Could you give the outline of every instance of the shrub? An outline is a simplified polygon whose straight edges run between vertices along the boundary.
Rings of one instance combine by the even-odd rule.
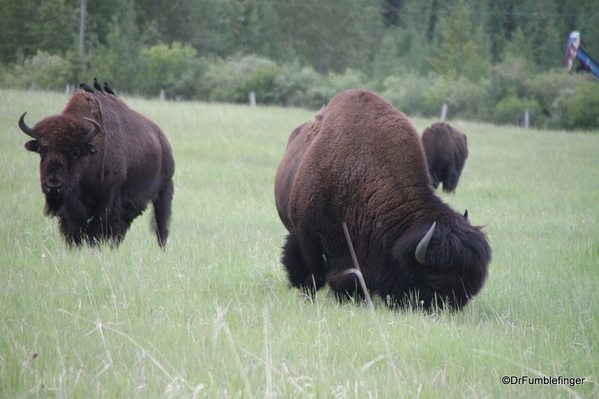
[[[197,52],[193,47],[188,45],[184,46],[181,43],[175,42],[170,46],[163,44],[156,45],[142,51],[141,56],[142,69],[146,72],[143,75],[143,80],[140,80],[139,85],[143,93],[151,95],[156,95],[163,89],[168,97],[183,96],[187,98],[192,98],[196,93],[196,89],[193,83],[201,73],[201,65],[196,58]]]
[[[485,119],[489,112],[490,100],[487,95],[490,86],[490,82],[482,78],[479,83],[472,82],[467,79],[462,77],[457,80],[441,79],[434,80],[435,84],[428,90],[424,104],[425,116],[430,116],[439,115],[443,104],[447,104],[447,109],[448,117],[453,119],[457,118],[472,119]]]
[[[274,61],[253,55],[250,56],[230,58],[226,60],[218,60],[211,63],[204,77],[210,100],[217,101],[243,103],[248,101],[250,91],[255,91],[258,103],[262,100],[270,101],[274,92],[274,84],[278,71],[278,67]]]
[[[407,115],[414,116],[431,116],[430,110],[426,109],[427,94],[432,87],[442,79],[435,74],[430,74],[428,78],[408,73],[399,77],[393,76],[386,79],[383,84],[384,90],[381,95],[395,107]]]
[[[273,104],[277,102],[276,89],[276,78],[279,72],[279,68],[275,65],[261,65],[256,67],[251,73],[249,77],[242,86],[242,91],[246,93],[254,92],[256,101],[257,103],[268,104]]]
[[[14,70],[13,85],[17,87],[28,88],[35,86],[35,88],[46,90],[64,90],[67,85],[73,84],[76,68],[72,63],[57,55],[52,55],[43,51],[38,51],[34,56],[25,59],[16,66]]]
[[[561,95],[556,102],[556,107],[560,116],[560,121],[566,128],[586,130],[595,129],[599,128],[599,82],[595,81],[582,81],[576,87],[574,92],[566,90],[562,91]]]
[[[325,79],[311,67],[300,67],[298,62],[284,65],[280,69],[275,79],[275,83],[278,102],[282,105],[302,107],[308,107],[309,102],[307,94],[310,88],[316,86]]]
[[[529,114],[529,122],[530,126],[540,126],[544,123],[545,119],[542,113],[542,109],[540,105],[536,100],[530,99],[523,99],[512,95],[503,99],[497,104],[491,117],[491,122],[499,124],[508,124],[520,126],[524,125],[524,119],[525,111],[528,110]]]
[[[343,74],[330,73],[320,82],[316,82],[317,84],[309,88],[307,92],[308,107],[314,109],[318,109],[327,104],[334,95],[346,89],[359,88],[364,88],[366,77],[362,72],[349,69]]]
[[[564,70],[555,70],[533,76],[526,82],[527,92],[537,100],[541,106],[544,114],[549,117],[555,113],[554,105],[557,99],[564,90],[569,89],[574,89],[579,82],[585,78],[581,75],[568,73]]]

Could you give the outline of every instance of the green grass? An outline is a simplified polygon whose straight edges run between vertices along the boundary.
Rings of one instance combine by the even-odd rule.
[[[177,165],[171,234],[165,253],[160,250],[149,227],[149,212],[136,220],[120,248],[67,249],[58,233],[56,221],[43,217],[43,197],[39,187],[38,156],[24,150],[25,135],[16,127],[19,114],[28,110],[28,124],[61,111],[68,98],[63,94],[0,91],[0,205],[0,398],[193,398],[512,398],[599,397],[597,379],[599,330],[597,290],[599,283],[599,135],[527,130],[455,121],[453,125],[468,135],[470,154],[455,196],[441,196],[457,210],[468,209],[472,222],[485,226],[494,252],[488,280],[480,294],[460,314],[389,311],[377,300],[373,307],[339,303],[322,291],[313,303],[288,287],[279,259],[285,233],[274,206],[273,179],[291,129],[312,118],[314,112],[304,110],[126,99],[128,105],[156,120],[170,138]],[[556,376],[586,378],[583,385],[502,385],[501,376]],[[434,121],[414,119],[419,132]]]

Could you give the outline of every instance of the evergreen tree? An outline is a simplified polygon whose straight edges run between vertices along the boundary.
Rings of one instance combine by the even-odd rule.
[[[73,1],[65,0],[42,0],[39,6],[36,10],[35,23],[31,24],[29,29],[34,41],[36,49],[46,51],[52,54],[61,55],[65,55],[67,51],[73,49],[77,42],[77,33],[79,21],[79,7],[73,4]]]
[[[481,38],[482,34],[480,29],[473,30],[470,19],[472,14],[470,6],[463,0],[455,0],[450,6],[448,14],[443,19],[441,23],[441,39],[434,52],[434,56],[427,60],[436,72],[450,80],[456,79],[463,76],[471,80],[476,81],[482,76],[486,67],[486,62],[482,53]]]
[[[599,25],[598,20],[599,4],[599,0],[580,0],[579,16],[578,16],[575,27],[570,30],[576,30],[580,32],[581,36],[581,45],[587,53],[591,55],[595,60],[599,60]],[[569,32],[565,32],[567,35]]]
[[[374,56],[374,52],[381,36],[383,24],[379,0],[332,0],[326,3],[319,0],[290,0],[282,4],[277,4],[277,11],[281,17],[281,29],[286,42],[286,46],[303,61],[314,67],[319,73],[336,72],[343,72],[348,68],[367,70]]]
[[[537,0],[532,11],[530,21],[527,28],[529,50],[535,63],[542,71],[552,67],[557,67],[561,65],[564,39],[560,40],[555,6],[553,0]]]
[[[126,92],[139,92],[139,81],[144,79],[139,76],[140,69],[139,60],[140,55],[145,46],[139,30],[135,23],[136,15],[131,1],[127,8],[117,16],[113,17],[106,40],[106,44],[99,44],[88,52],[89,69],[80,80],[85,80],[92,76],[96,76],[102,81],[108,81],[114,90]]]
[[[1,34],[0,45],[0,62],[7,63],[11,63],[16,60],[19,52],[24,56],[28,56],[36,53],[37,47],[35,38],[32,34],[30,28],[33,23],[30,16],[35,15],[36,5],[34,0],[24,0],[20,1],[8,0],[0,0],[0,30]]]
[[[402,17],[401,17],[405,0],[383,0],[382,13],[383,18],[385,27],[396,27],[401,26],[402,22]]]
[[[500,63],[503,59],[505,50],[508,43],[512,41],[513,34],[517,26],[515,14],[517,0],[497,0],[489,2],[489,15],[486,26],[490,40],[491,62],[494,64]]]

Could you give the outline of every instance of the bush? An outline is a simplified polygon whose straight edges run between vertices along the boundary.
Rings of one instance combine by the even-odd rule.
[[[542,108],[543,113],[550,118],[555,113],[554,105],[558,97],[567,89],[574,89],[579,82],[584,79],[583,75],[568,73],[564,70],[558,70],[539,74],[531,77],[526,83],[527,91],[530,95],[538,101]]]
[[[276,89],[276,78],[279,72],[279,68],[275,65],[261,65],[254,69],[248,79],[242,86],[242,91],[246,93],[254,92],[256,101],[257,103],[266,104],[273,104],[277,102]]]
[[[560,121],[565,128],[574,129],[589,130],[599,128],[599,82],[595,81],[582,81],[576,87],[575,91],[564,90],[556,101],[557,112],[560,117]]]
[[[255,91],[257,102],[267,101],[272,102],[275,91],[275,81],[279,70],[276,63],[268,59],[258,57],[254,55],[242,57],[236,57],[225,60],[218,60],[211,63],[207,72],[204,77],[208,93],[209,100],[216,101],[243,103],[248,102],[250,91]]]
[[[31,88],[33,85],[36,89],[63,91],[67,85],[72,85],[75,77],[76,66],[69,61],[59,56],[50,54],[39,50],[35,55],[22,61],[17,63],[17,65],[14,69],[14,75],[11,75],[12,81],[11,86],[23,88]]]
[[[308,92],[311,87],[316,86],[325,79],[311,67],[307,67],[301,68],[297,62],[282,66],[278,74],[275,79],[275,83],[278,101],[281,105],[301,107],[308,107],[309,102],[308,97]]]
[[[308,89],[307,92],[308,107],[314,109],[318,109],[327,104],[333,96],[342,91],[347,89],[358,88],[364,88],[366,80],[366,76],[360,72],[349,69],[343,74],[329,73],[324,79]]]
[[[505,98],[497,104],[491,117],[491,122],[498,124],[508,124],[520,126],[524,126],[524,119],[525,111],[528,110],[529,114],[529,122],[530,126],[541,126],[544,122],[545,119],[542,113],[542,109],[540,105],[536,100],[519,98],[514,95]]]
[[[196,58],[197,52],[194,48],[188,45],[184,47],[181,43],[175,42],[170,46],[161,44],[149,48],[141,52],[141,64],[144,71],[143,78],[139,83],[142,92],[149,95],[156,95],[163,89],[168,97],[178,97],[193,98],[197,92],[194,81],[197,81],[202,72],[202,63]]]
[[[414,116],[431,116],[431,112],[426,108],[427,96],[430,89],[442,79],[436,75],[430,74],[428,78],[408,73],[399,77],[393,76],[386,79],[383,84],[384,88],[382,96],[395,107],[407,115]],[[435,112],[440,111],[440,106]]]
[[[478,83],[474,83],[463,77],[457,80],[437,79],[434,85],[428,90],[423,108],[425,112],[425,116],[434,116],[440,114],[443,104],[447,104],[447,114],[449,118],[454,119],[458,118],[469,119],[485,119],[489,113],[490,100],[487,94],[489,91],[490,82],[484,79]]]

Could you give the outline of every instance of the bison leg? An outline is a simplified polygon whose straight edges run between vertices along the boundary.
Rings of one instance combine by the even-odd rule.
[[[325,285],[326,262],[322,254],[317,251],[310,251],[311,253],[302,250],[296,235],[290,234],[286,237],[286,242],[283,248],[283,252],[282,263],[286,269],[288,278],[292,286],[303,290],[313,294]],[[312,259],[310,260],[310,254]]]
[[[336,298],[341,301],[350,300],[353,298],[365,299],[365,296],[362,290],[359,278],[356,274],[345,271],[337,271],[329,274],[327,277],[327,281],[331,289],[335,294]]]
[[[172,180],[169,180],[159,195],[157,199],[153,201],[154,213],[154,219],[153,223],[158,242],[161,247],[164,248],[166,244],[169,232],[168,228],[171,216],[171,207],[174,190],[174,184]]]
[[[89,221],[87,229],[87,240],[90,245],[97,245],[108,241],[112,245],[117,246],[123,241],[128,230],[134,218],[141,214],[145,208],[144,202],[129,202],[122,200],[120,196],[113,195],[108,200],[97,205],[93,216]]]

